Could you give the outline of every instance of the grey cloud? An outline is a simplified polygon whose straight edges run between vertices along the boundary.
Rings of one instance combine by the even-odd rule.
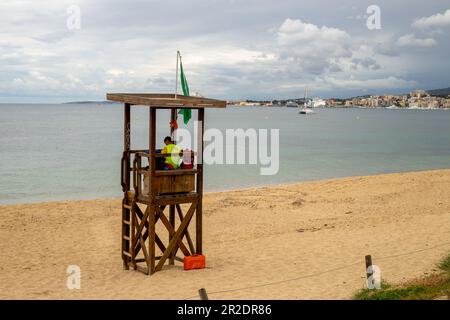
[[[118,0],[78,1],[81,9],[81,30],[69,31],[66,27],[66,9],[73,1],[37,1],[25,0],[19,3],[0,2],[0,96],[38,96],[42,101],[59,94],[61,101],[73,96],[82,99],[103,99],[106,91],[172,91],[174,87],[175,51],[181,50],[191,91],[223,98],[244,97],[248,95],[257,98],[297,95],[303,86],[315,87],[317,92],[325,96],[333,96],[365,90],[372,85],[383,91],[382,85],[405,87],[414,81],[419,86],[447,86],[450,79],[450,63],[446,57],[450,44],[446,33],[426,35],[431,29],[412,29],[411,25],[416,18],[427,17],[448,10],[448,4],[441,2],[424,4],[420,1],[377,1],[382,10],[383,29],[371,32],[365,27],[364,14],[369,2],[349,0],[339,2],[319,1],[232,0],[226,1],[201,0],[197,1],[170,1]],[[415,50],[399,47],[397,39],[412,32],[416,39],[434,38],[437,44]],[[339,81],[348,85],[353,91],[337,85]],[[359,19],[345,19],[351,15]],[[361,44],[368,48],[360,51]],[[432,68],[437,62],[440,68]],[[346,82],[351,76],[354,80]]]
[[[373,58],[367,57],[365,58],[353,58],[352,61],[353,65],[354,63],[354,68],[357,69],[358,67],[369,68],[367,69],[377,70],[381,68],[381,67]]]

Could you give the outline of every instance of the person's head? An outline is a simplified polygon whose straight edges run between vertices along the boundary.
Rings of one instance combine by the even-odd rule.
[[[164,139],[165,146],[166,145],[168,145],[173,143],[171,138],[170,136],[166,136]]]

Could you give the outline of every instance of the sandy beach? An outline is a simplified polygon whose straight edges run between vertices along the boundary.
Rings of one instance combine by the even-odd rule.
[[[436,264],[450,249],[450,169],[337,179],[206,194],[204,198],[204,249],[207,259],[207,269],[184,272],[181,263],[169,266],[152,276],[146,276],[136,271],[123,271],[120,253],[120,199],[83,201],[69,201],[0,206],[0,299],[198,299],[197,292],[200,287],[205,287],[211,299],[349,299],[355,291],[365,286],[364,256],[371,253],[374,263],[381,268],[382,278],[391,283],[398,283],[432,273]],[[69,265],[78,265],[81,269],[81,290],[68,290],[66,286],[67,276],[66,270]]]

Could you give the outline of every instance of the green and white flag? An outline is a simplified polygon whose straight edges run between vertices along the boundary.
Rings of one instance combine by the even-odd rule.
[[[180,57],[180,77],[181,85],[184,97],[185,96],[189,96],[189,89],[187,81],[184,73],[182,64],[181,59],[181,55]],[[189,121],[191,117],[191,109],[180,109],[179,114],[183,115],[183,120],[184,124],[187,124]]]

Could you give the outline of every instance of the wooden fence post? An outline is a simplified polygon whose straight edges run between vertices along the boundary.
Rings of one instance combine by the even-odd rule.
[[[372,273],[367,272],[367,271],[367,270],[371,265],[372,267],[372,259],[371,255],[366,255],[365,257],[366,273],[367,278],[369,281],[370,276],[374,273]]]
[[[205,289],[204,288],[200,288],[202,289],[199,289],[199,295],[201,300],[209,300],[208,297],[208,296]]]
[[[371,284],[368,283],[370,282],[368,281],[373,281],[373,279],[371,280],[371,276],[373,275],[373,267],[369,273],[368,268],[372,266],[372,259],[371,255],[366,255],[365,258],[366,273],[367,281],[367,285],[368,289],[371,289]]]

